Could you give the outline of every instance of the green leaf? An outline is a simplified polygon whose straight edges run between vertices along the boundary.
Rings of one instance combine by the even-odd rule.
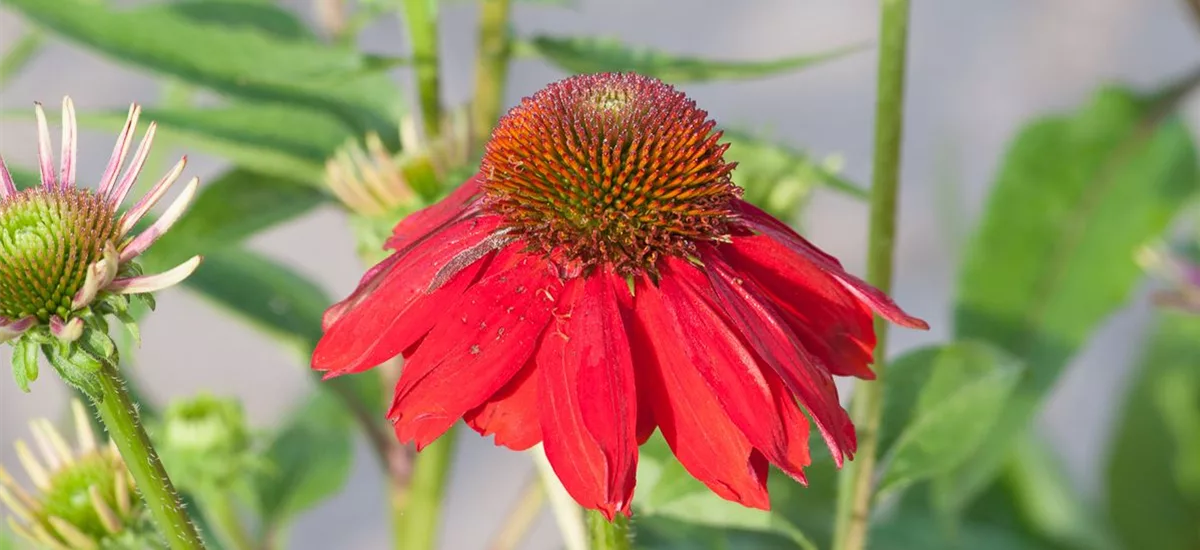
[[[1130,390],[1113,440],[1107,478],[1109,520],[1126,548],[1151,548],[1167,550],[1200,548],[1200,530],[1196,521],[1200,516],[1200,480],[1197,476],[1200,460],[1196,455],[1200,440],[1200,317],[1164,311],[1160,316]],[[1187,430],[1178,430],[1179,419],[1186,419]]]
[[[299,513],[340,491],[349,477],[353,460],[353,436],[355,432],[352,420],[344,408],[328,392],[315,392],[287,415],[288,423],[273,437],[266,451],[267,471],[256,480],[259,510],[267,532],[276,530]]]
[[[321,319],[325,309],[332,301],[323,290],[306,277],[287,267],[258,254],[239,248],[228,248],[208,255],[197,271],[183,283],[185,287],[237,317],[273,336],[286,347],[295,352],[307,363],[313,349],[322,334]],[[384,411],[383,395],[380,378],[375,371],[341,377],[322,382],[320,387],[341,394],[343,398],[366,411]],[[319,373],[314,372],[312,377],[320,379]]]
[[[7,167],[11,175],[18,190],[22,190],[40,185],[40,174],[35,171],[26,168],[9,165]]]
[[[292,179],[310,185],[319,185],[323,180],[326,160],[355,134],[333,115],[296,106],[256,102],[237,102],[226,106],[206,108],[143,108],[141,120],[143,128],[151,121],[157,122],[157,136],[174,144],[224,157],[238,165],[264,174]],[[125,124],[127,110],[101,112],[79,113],[78,118],[80,126],[117,131]],[[5,115],[25,117],[31,116],[31,111],[25,109]]]
[[[198,17],[189,11],[189,3],[148,6],[126,10],[87,0],[6,0],[7,4],[43,27],[119,61],[236,97],[292,103],[333,114],[361,134],[374,129],[387,139],[399,105],[397,89],[385,73],[369,69],[362,55],[348,48],[337,48],[301,38],[288,38],[253,25],[236,22],[236,15],[215,19],[210,14]],[[227,9],[260,9],[251,4],[230,4]]]
[[[539,35],[517,45],[518,53],[531,53],[542,57],[552,64],[569,73],[625,72],[630,71],[657,78],[674,84],[720,80],[760,78],[799,70],[863,50],[861,46],[844,47],[817,54],[801,55],[758,61],[718,61],[675,55],[651,49],[632,46],[615,39],[591,37],[556,37]]]
[[[35,28],[25,32],[8,50],[0,60],[0,89],[6,87],[12,79],[20,73],[42,50],[45,42],[43,33]]]
[[[1184,125],[1174,116],[1158,122],[1162,105],[1146,101],[1123,89],[1105,89],[1077,113],[1047,117],[1028,125],[1012,144],[1001,169],[980,228],[973,239],[961,271],[955,318],[957,338],[987,340],[1013,355],[1028,367],[1007,407],[979,451],[951,475],[938,479],[937,499],[944,510],[959,510],[995,477],[1014,440],[1028,424],[1070,358],[1102,321],[1124,303],[1141,277],[1133,255],[1142,244],[1162,232],[1198,184],[1196,151]]]
[[[680,522],[703,527],[769,533],[788,539],[798,548],[813,549],[817,548],[792,521],[780,513],[753,509],[722,499],[684,470],[660,435],[656,434],[640,448],[638,472],[639,491],[635,494],[635,503],[639,516],[639,527],[661,518],[673,522]],[[770,491],[775,502],[786,498],[794,490],[803,490],[796,482],[777,472],[770,479]],[[708,548],[717,548],[713,539],[702,543]],[[702,544],[698,539],[693,544]]]
[[[951,532],[947,531],[937,518],[918,512],[903,510],[889,518],[872,524],[868,545],[868,550],[1050,550],[1056,547],[1045,545],[1005,528],[977,522],[964,523]]]
[[[182,15],[194,22],[213,24],[232,29],[243,28],[260,31],[283,40],[319,42],[319,38],[304,22],[293,13],[274,4],[267,0],[188,0],[190,1],[172,2],[143,7],[143,13],[165,12],[171,15]]]
[[[208,255],[197,271],[184,282],[186,287],[285,342],[301,355],[306,355],[322,334],[320,321],[325,309],[332,301],[325,292],[314,283],[291,269],[255,253],[237,248],[229,248]]]
[[[203,183],[197,196],[185,215],[142,256],[142,261],[155,271],[172,267],[194,255],[205,255],[238,245],[257,233],[308,213],[325,201],[327,196],[313,188],[304,186],[294,181],[259,174],[243,169],[232,169],[209,183]]]
[[[889,371],[887,397],[894,402],[885,405],[890,422],[907,417],[905,426],[885,452],[878,493],[882,495],[945,472],[962,464],[979,445],[998,418],[1022,371],[1021,365],[1003,352],[979,342],[959,342],[911,353],[897,360]]]
[[[731,145],[725,159],[739,164],[732,174],[733,181],[745,190],[744,198],[775,216],[786,220],[793,216],[817,186],[823,186],[859,199],[867,198],[867,191],[839,177],[829,162],[817,162],[803,151],[741,132],[725,130],[724,141]]]
[[[21,338],[14,343],[11,359],[14,379],[19,389],[26,394],[30,392],[30,383],[37,380],[39,373],[39,359],[40,353],[38,344],[31,338]]]

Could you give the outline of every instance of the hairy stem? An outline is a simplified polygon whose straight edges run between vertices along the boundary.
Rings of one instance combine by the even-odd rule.
[[[632,550],[631,532],[628,517],[618,513],[610,523],[600,512],[593,510],[586,511],[588,535],[591,545],[591,550]]]
[[[393,492],[393,526],[397,550],[435,550],[438,532],[441,525],[440,518],[457,436],[457,429],[452,428],[416,455],[407,494]]]
[[[99,375],[100,398],[94,404],[108,433],[120,452],[135,481],[139,493],[147,505],[153,519],[172,550],[203,550],[205,547],[193,523],[185,511],[178,494],[162,465],[140,420],[136,404],[132,400],[114,364],[105,364]]]
[[[434,138],[440,133],[442,119],[440,89],[437,6],[436,0],[403,0],[404,16],[410,40],[423,124],[427,138]]]
[[[870,195],[870,224],[868,250],[867,281],[886,293],[890,291],[892,280],[897,201],[900,173],[909,0],[883,0],[880,31],[872,189]],[[874,362],[877,381],[856,384],[851,414],[859,433],[860,444],[856,460],[842,472],[836,516],[834,547],[839,550],[861,550],[866,546],[879,441],[878,437],[884,396],[888,324],[878,318],[875,323],[877,339]]]
[[[489,137],[491,129],[498,119],[503,105],[505,88],[511,53],[511,35],[509,27],[509,19],[511,11],[511,0],[483,0],[481,8],[479,42],[475,70],[476,87],[471,117],[473,147],[482,146]]]

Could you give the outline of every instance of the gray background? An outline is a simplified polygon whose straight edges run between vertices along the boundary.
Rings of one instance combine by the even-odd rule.
[[[893,352],[947,337],[951,292],[960,241],[977,215],[1006,141],[1027,118],[1079,104],[1099,85],[1118,80],[1149,89],[1200,64],[1200,32],[1186,16],[1181,0],[916,0],[913,6],[897,300],[933,325],[931,332],[896,331]],[[878,13],[874,0],[744,1],[696,0],[592,0],[568,9],[519,5],[514,24],[522,32],[610,34],[641,44],[716,58],[756,59],[873,41]],[[267,340],[183,292],[163,292],[159,311],[143,327],[145,342],[138,368],[155,398],[163,401],[203,390],[242,398],[255,425],[275,423],[310,384],[305,368]],[[797,74],[743,83],[686,86],[686,90],[724,126],[767,128],[780,138],[819,154],[844,153],[850,178],[868,181],[875,55],[870,51]],[[1141,299],[1111,320],[1063,379],[1038,423],[1071,464],[1073,482],[1095,496],[1114,402],[1120,398],[1129,359],[1135,354],[1148,310]],[[150,79],[68,45],[55,44],[0,95],[0,108],[30,107],[35,99],[54,105],[67,93],[81,109],[122,107],[131,101],[154,103],[159,90]],[[442,531],[445,549],[481,549],[531,471],[524,455],[497,450],[472,432],[464,438],[448,503],[450,526]],[[384,497],[373,461],[361,451],[354,477],[340,495],[309,514],[298,526],[290,547],[301,550],[385,548]],[[353,253],[350,234],[337,213],[330,209],[255,239],[254,246],[285,259],[341,295],[351,290],[361,270]],[[806,214],[811,238],[861,273],[866,227],[865,206],[823,193]],[[21,394],[7,374],[0,373],[0,460],[8,469],[17,466],[9,441],[27,435],[26,420],[60,412],[65,393],[51,373],[36,383],[33,394]],[[466,100],[471,84],[476,10],[469,2],[444,3],[445,97],[454,104]],[[33,125],[7,120],[0,123],[0,148],[10,162],[31,167],[36,156]],[[520,60],[513,69],[508,94],[510,103],[562,75],[538,62]],[[83,136],[80,173],[90,185],[102,169],[114,136],[89,132]],[[362,40],[371,51],[401,53],[404,40],[392,21],[368,29]],[[0,12],[0,52],[13,45],[23,23],[9,12]],[[545,516],[529,539],[528,548],[557,548],[553,523]],[[221,170],[218,160],[195,156],[188,173],[211,177]],[[1200,110],[1194,100],[1187,110],[1195,128]],[[308,16],[311,9],[305,0],[287,0]],[[0,358],[7,370],[7,347]]]

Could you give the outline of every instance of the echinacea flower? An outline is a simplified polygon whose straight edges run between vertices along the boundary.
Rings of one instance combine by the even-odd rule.
[[[152,122],[125,171],[121,171],[132,144],[141,107],[133,105],[96,190],[76,186],[77,145],[75,111],[70,98],[64,98],[62,116],[61,168],[56,170],[48,125],[40,103],[36,107],[41,185],[18,191],[10,172],[0,157],[0,343],[20,338],[28,346],[51,342],[49,335],[69,345],[83,335],[89,319],[111,313],[129,322],[126,312],[129,295],[144,295],[180,282],[195,270],[201,260],[198,256],[158,275],[144,275],[134,260],[151,245],[186,211],[199,183],[194,177],[154,223],[135,235],[135,228],[178,179],[187,161],[183,159],[126,212],[120,213],[121,204],[131,191],[148,156],[156,127]],[[36,353],[31,377],[17,373],[23,390],[36,375]],[[14,361],[26,361],[26,352],[14,353]]]
[[[163,547],[149,521],[147,510],[135,492],[134,482],[121,456],[113,445],[99,445],[92,431],[89,416],[78,400],[71,404],[77,435],[74,447],[45,419],[34,420],[30,425],[36,446],[42,456],[40,460],[24,441],[16,441],[17,456],[37,491],[28,492],[0,466],[0,499],[11,513],[7,520],[12,532],[41,548],[54,550],[147,549]]]
[[[564,487],[580,504],[612,516],[630,511],[639,446],[658,428],[682,465],[720,496],[758,509],[770,506],[765,482],[770,464],[801,482],[809,461],[807,411],[839,464],[857,450],[854,427],[839,402],[832,375],[873,378],[869,365],[875,344],[872,310],[905,327],[928,328],[785,225],[741,199],[714,122],[685,95],[657,80],[632,73],[576,76],[551,85],[523,101],[501,120],[488,143],[480,172],[447,199],[400,222],[388,244],[393,254],[367,272],[352,295],[326,312],[324,336],[314,352],[312,366],[331,377],[366,370],[400,353],[406,360],[389,415],[399,440],[427,446],[460,418],[501,445],[520,450],[540,443]]]

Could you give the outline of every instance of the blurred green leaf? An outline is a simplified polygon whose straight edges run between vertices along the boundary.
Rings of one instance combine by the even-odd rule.
[[[959,526],[952,532],[946,531],[936,518],[925,514],[901,510],[893,516],[873,524],[868,542],[868,550],[1053,550],[1054,546],[1048,546],[1001,527],[981,523],[969,522]]]
[[[322,333],[320,321],[325,309],[332,301],[320,287],[296,272],[259,254],[238,248],[229,248],[208,254],[198,270],[184,282],[185,286],[231,312],[279,338],[302,355],[307,355]]]
[[[209,253],[197,271],[183,283],[185,287],[226,311],[273,336],[286,347],[297,353],[307,363],[312,351],[322,334],[321,319],[324,311],[332,301],[324,291],[312,281],[290,268],[251,251],[235,247]],[[322,381],[321,387],[340,395],[348,405],[362,411],[384,411],[382,383],[376,371],[369,372]],[[321,374],[313,372],[313,377],[319,379]]]
[[[906,417],[907,421],[891,446],[886,447],[878,492],[882,495],[957,467],[978,447],[998,418],[1022,371],[1021,365],[1001,351],[980,342],[959,342],[937,347],[933,353],[922,349],[897,360],[889,371],[887,398],[894,402],[886,405],[889,420]]]
[[[352,419],[341,405],[328,392],[314,392],[287,415],[287,424],[272,438],[266,451],[267,471],[256,479],[260,513],[267,533],[274,531],[303,511],[340,491],[348,479],[353,462],[353,436],[355,432]]]
[[[1133,254],[1145,241],[1162,232],[1198,184],[1196,150],[1184,124],[1174,117],[1161,120],[1163,105],[1139,98],[1125,89],[1111,88],[1099,92],[1090,104],[1074,114],[1047,117],[1027,125],[1010,147],[987,206],[984,220],[970,245],[961,271],[956,310],[957,338],[987,340],[1015,356],[1027,366],[1015,394],[981,448],[955,472],[938,480],[936,498],[943,511],[958,511],[995,477],[1015,438],[1026,427],[1072,355],[1102,321],[1124,303],[1141,276]]]
[[[724,130],[724,141],[731,145],[724,158],[738,164],[732,175],[733,181],[745,190],[744,198],[775,216],[785,220],[792,218],[817,186],[823,186],[858,199],[866,199],[867,191],[838,176],[829,162],[819,162],[811,158],[807,153],[788,146],[753,136],[747,133]]]
[[[18,190],[21,190],[40,185],[40,175],[37,171],[11,165],[6,166],[10,173]]]
[[[1152,548],[1158,550],[1191,550],[1200,547],[1200,479],[1196,478],[1200,462],[1195,454],[1200,443],[1200,317],[1169,311],[1162,311],[1127,397],[1113,440],[1108,468],[1108,518],[1126,548]],[[1177,418],[1190,418],[1191,427],[1181,434],[1176,428]]]
[[[632,46],[615,39],[591,37],[557,37],[538,35],[526,41],[517,43],[518,53],[531,53],[544,58],[552,64],[569,73],[625,72],[630,71],[657,78],[673,84],[719,80],[760,78],[799,70],[863,50],[862,46],[844,47],[821,53],[758,61],[718,61],[675,55],[648,48]]]
[[[635,495],[635,503],[639,516],[639,527],[661,518],[703,527],[772,533],[790,540],[795,547],[815,550],[816,546],[786,517],[779,513],[754,509],[722,499],[689,474],[679,463],[660,434],[656,434],[640,448],[638,474],[639,491]],[[792,490],[802,490],[796,482],[774,471],[770,481],[770,491],[774,501],[785,499]],[[721,548],[713,545],[717,540],[692,540],[693,547]],[[677,533],[666,539],[677,539],[681,535]]]
[[[209,23],[232,29],[243,28],[260,31],[284,40],[320,42],[317,35],[298,17],[292,12],[275,5],[271,0],[187,0],[176,2],[169,2],[143,7],[143,13],[165,12],[169,15],[182,15],[189,19],[198,23]]]
[[[43,33],[36,29],[29,29],[8,49],[6,54],[0,60],[0,89],[2,89],[30,63],[40,53],[45,42]]]
[[[394,122],[399,106],[397,88],[384,73],[368,69],[362,55],[350,49],[325,45],[302,38],[288,38],[244,22],[234,14],[215,19],[210,15],[195,16],[188,2],[123,9],[85,0],[9,0],[5,3],[43,27],[119,61],[241,98],[291,103],[331,113],[360,133],[375,129],[387,140],[394,132]],[[250,10],[279,9],[227,1],[226,10]]]
[[[7,526],[0,528],[0,550],[16,550],[17,548],[15,536],[9,530]]]
[[[161,269],[170,268],[196,254],[207,254],[238,245],[257,233],[301,216],[323,203],[327,197],[316,189],[304,186],[292,181],[259,174],[242,169],[232,169],[209,183],[202,183],[198,194],[188,211],[143,257],[146,264]]]

